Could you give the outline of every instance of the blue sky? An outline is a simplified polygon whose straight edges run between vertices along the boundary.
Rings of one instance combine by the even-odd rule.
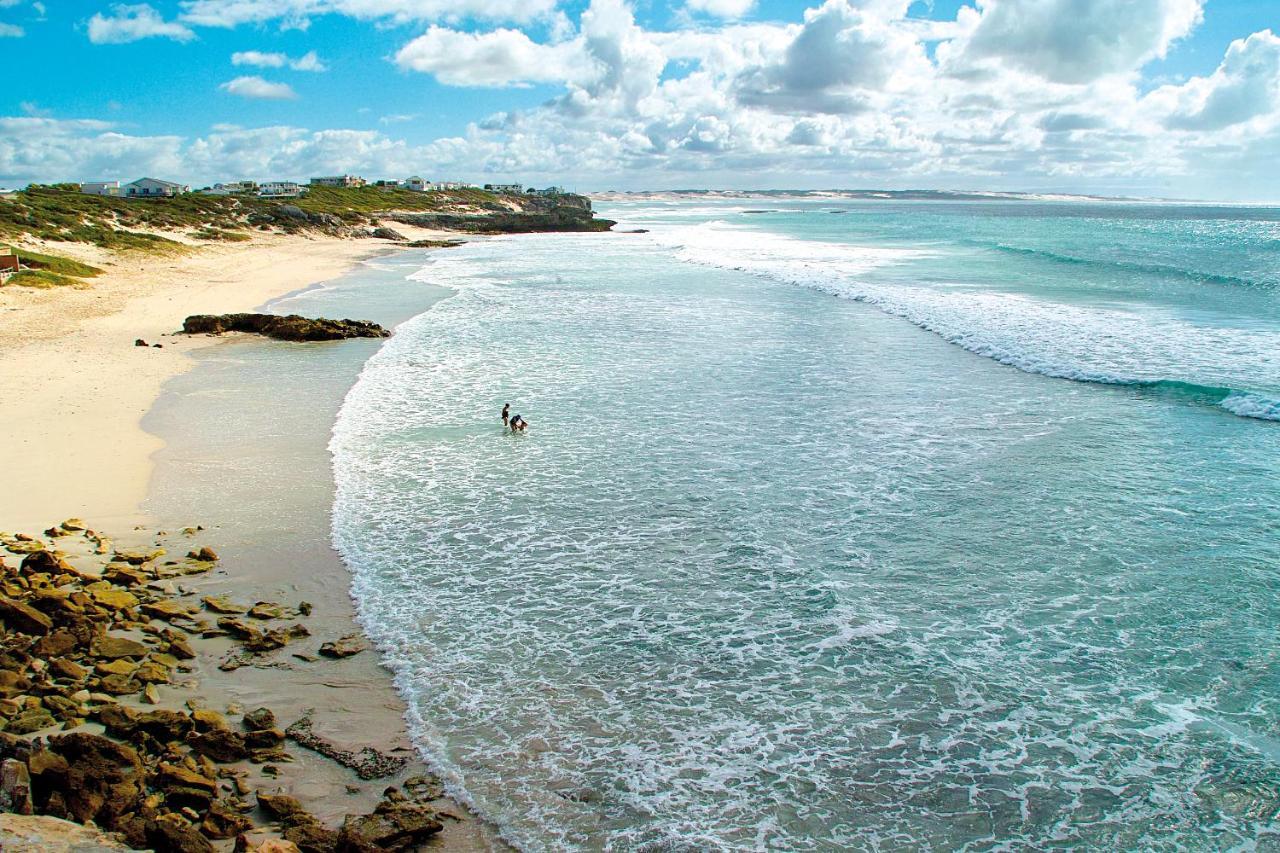
[[[176,0],[133,3],[0,0],[0,46],[17,80],[0,94],[0,185],[158,173],[198,184],[238,178],[304,178],[317,171],[574,184],[581,189],[903,187],[977,188],[1257,200],[1280,200],[1280,38],[1280,11],[1273,0],[826,0],[237,0]]]

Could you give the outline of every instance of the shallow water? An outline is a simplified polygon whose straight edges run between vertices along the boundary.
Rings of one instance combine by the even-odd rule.
[[[605,212],[652,233],[495,239],[431,256],[418,276],[455,292],[407,324],[367,363],[334,428],[335,540],[350,564],[362,619],[396,672],[419,743],[459,792],[525,849],[1026,849],[1056,844],[1115,849],[1280,848],[1280,679],[1275,648],[1280,560],[1280,296],[1280,229],[1273,210],[1065,204],[771,203],[767,214],[731,204],[619,205]],[[506,400],[532,423],[527,436],[504,435],[496,414]]]

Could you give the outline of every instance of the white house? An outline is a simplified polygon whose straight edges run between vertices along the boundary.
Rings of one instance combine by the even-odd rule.
[[[269,181],[261,184],[258,188],[258,196],[265,198],[292,198],[300,196],[305,192],[305,188],[297,183],[288,181]]]
[[[143,177],[122,187],[122,194],[128,197],[170,197],[191,192],[189,186],[158,179]]]
[[[522,194],[525,192],[523,184],[485,184],[483,189],[498,194]]]
[[[95,181],[81,183],[81,193],[102,196],[117,196],[121,195],[121,191],[120,184],[118,180],[112,181]]]
[[[343,175],[339,176],[311,177],[310,184],[314,186],[320,186],[346,188],[356,188],[365,186],[367,182],[361,176]]]
[[[452,181],[446,181],[442,182],[432,182],[428,183],[426,189],[434,191],[471,189],[475,186],[466,182]]]
[[[226,195],[248,193],[253,193],[257,191],[258,186],[255,181],[245,180],[227,183],[218,183],[207,189],[199,191],[203,194],[216,195]]]
[[[406,179],[403,184],[406,189],[419,192],[426,191],[431,184],[424,179],[418,176],[413,176]]]
[[[534,194],[545,197],[553,197],[567,194],[566,191],[563,187],[556,186],[552,186],[541,190],[531,190]]]

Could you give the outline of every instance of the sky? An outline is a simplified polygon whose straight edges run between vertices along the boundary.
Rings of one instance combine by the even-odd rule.
[[[1275,0],[508,0],[154,0],[144,3],[79,0],[0,0],[0,54],[9,84],[0,90],[0,186],[154,176],[202,186],[218,181],[292,179],[331,174],[563,185],[582,191],[668,189],[973,189],[1280,202],[1280,3]]]

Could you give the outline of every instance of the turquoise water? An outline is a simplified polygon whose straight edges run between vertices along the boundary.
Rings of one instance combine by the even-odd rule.
[[[840,202],[617,203],[604,212],[650,233],[507,237],[435,254],[416,275],[454,293],[399,328],[348,395],[334,432],[335,541],[350,565],[362,619],[394,671],[419,745],[460,794],[523,849],[1218,849],[1280,849],[1280,681],[1276,636],[1280,605],[1280,215],[1276,210],[1038,203]],[[505,401],[532,423],[527,436],[505,435],[496,416]]]

